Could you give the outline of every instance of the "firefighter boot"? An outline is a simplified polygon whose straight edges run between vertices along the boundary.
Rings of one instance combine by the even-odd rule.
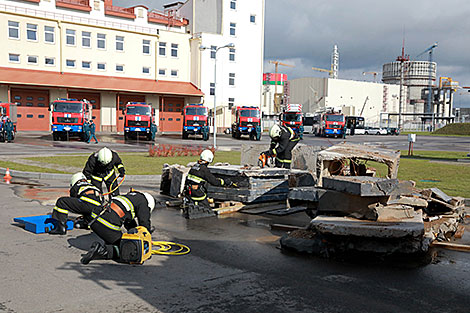
[[[94,242],[91,247],[89,251],[84,255],[82,256],[81,261],[82,264],[88,264],[91,260],[104,259],[108,259],[108,252],[105,246],[103,245],[99,242]]]
[[[50,231],[49,230],[49,234],[54,235],[65,235],[67,231],[67,227],[65,223],[58,221],[55,227],[55,228]]]
[[[90,229],[90,228],[87,222],[83,216],[78,216],[80,217],[77,217],[74,223],[74,227],[80,229]]]

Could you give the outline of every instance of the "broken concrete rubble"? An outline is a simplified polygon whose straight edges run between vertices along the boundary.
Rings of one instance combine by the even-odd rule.
[[[345,177],[341,176],[333,176],[331,177],[323,177],[322,182],[322,187],[333,190],[358,195],[363,197],[376,196],[388,196],[398,186],[398,179],[391,179],[363,176],[349,176]]]

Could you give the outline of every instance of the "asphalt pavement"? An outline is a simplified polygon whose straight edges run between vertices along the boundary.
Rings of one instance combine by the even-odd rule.
[[[169,240],[189,245],[192,253],[182,256],[167,256],[155,255],[143,265],[128,265],[102,260],[83,265],[79,261],[81,256],[97,238],[91,231],[74,229],[63,236],[30,233],[12,221],[14,217],[50,213],[57,197],[68,194],[68,176],[13,179],[11,184],[0,183],[0,260],[2,265],[0,273],[0,312],[256,312],[467,312],[470,305],[470,259],[467,253],[439,250],[435,262],[425,265],[372,262],[367,259],[342,261],[285,253],[279,249],[279,238],[285,233],[269,229],[272,223],[278,223],[303,226],[310,221],[304,212],[283,217],[264,215],[233,214],[216,218],[189,220],[183,218],[179,210],[159,207],[152,213],[152,224],[157,228],[152,237],[156,240]],[[78,142],[52,142],[45,133],[31,136],[19,136],[16,143],[0,144],[0,156],[4,159],[16,155],[48,155],[95,151],[99,147],[106,145],[119,151],[147,151],[149,143],[125,142],[112,134],[99,136],[101,142],[97,145]],[[447,146],[464,151],[469,147],[469,139],[438,137],[426,150]],[[160,200],[158,178],[154,177],[147,181],[127,182],[120,188],[124,193],[130,185],[140,190],[149,191]],[[157,143],[195,144],[204,145],[211,142],[181,140],[175,135],[157,137]],[[224,149],[239,149],[239,142],[223,134],[218,142]],[[385,137],[391,145],[400,146],[406,137]],[[303,142],[335,142],[340,141],[306,137]],[[381,139],[374,136],[361,136],[363,140],[370,138],[369,142]],[[466,234],[464,239],[470,242],[470,236]]]

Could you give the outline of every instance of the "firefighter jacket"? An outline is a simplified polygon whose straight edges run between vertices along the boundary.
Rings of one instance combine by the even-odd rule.
[[[289,127],[284,126],[280,126],[281,128],[281,134],[278,140],[272,140],[271,147],[268,151],[270,156],[276,156],[276,160],[282,163],[291,163],[292,159],[292,151],[296,144],[299,142],[300,138],[297,133],[296,133]]]
[[[79,181],[74,184],[70,190],[70,197],[77,198],[81,200],[92,204],[97,206],[101,206],[103,202],[102,194],[98,188],[90,183],[86,181]]]
[[[146,197],[142,193],[133,191],[124,195],[116,196],[112,198],[111,210],[116,204],[121,210],[121,212],[116,212],[121,219],[121,225],[115,225],[120,228],[123,223],[127,229],[129,229],[136,226],[132,224],[134,224],[135,218],[137,218],[138,226],[143,226],[150,230],[151,228],[151,223],[150,218],[151,214]],[[129,227],[126,225],[131,225]]]
[[[112,158],[111,162],[105,165],[98,161],[98,152],[93,153],[88,159],[83,171],[84,175],[90,180],[92,178],[99,181],[105,180],[106,181],[111,177],[114,172],[114,167],[116,167],[121,175],[125,175],[125,170],[122,161],[119,156],[115,151],[112,151]]]
[[[197,201],[203,201],[207,196],[207,183],[216,186],[225,186],[230,185],[230,183],[214,176],[210,171],[206,162],[199,162],[191,167],[186,179],[186,193],[190,196],[192,200]]]

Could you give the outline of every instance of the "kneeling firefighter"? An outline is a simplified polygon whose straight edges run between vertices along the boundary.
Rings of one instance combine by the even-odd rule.
[[[238,187],[228,179],[217,178],[213,175],[208,168],[208,165],[213,161],[214,155],[210,150],[205,150],[201,153],[200,158],[196,164],[192,166],[187,176],[185,184],[185,204],[183,207],[183,214],[187,219],[195,218],[215,216],[215,215],[210,206],[207,197],[207,183],[215,186],[232,187]]]
[[[290,169],[292,160],[292,151],[300,139],[299,135],[290,128],[285,126],[281,126],[276,124],[271,127],[269,134],[271,138],[271,146],[269,150],[261,153],[269,157],[275,156],[275,166],[281,168],[285,168]]]
[[[110,204],[99,210],[95,210],[91,215],[93,219],[90,223],[90,227],[100,238],[104,240],[105,244],[98,242],[93,243],[90,250],[81,258],[81,263],[86,264],[95,259],[112,259],[121,262],[129,263],[133,262],[140,256],[135,245],[129,245],[122,241],[123,235],[121,231],[121,226],[124,226],[131,233],[140,233],[144,236],[150,237],[149,233],[153,232],[150,219],[151,213],[155,207],[155,199],[148,192],[139,192],[132,189],[125,195],[112,197]],[[137,217],[137,224],[135,220]]]
[[[119,190],[117,186],[115,171],[115,167],[117,168],[120,177],[124,177],[125,173],[125,168],[118,154],[106,147],[105,147],[90,155],[83,170],[84,175],[90,180],[92,184],[102,190],[102,185],[103,181],[109,191],[114,190],[111,195],[114,196],[119,194]]]
[[[49,234],[56,235],[65,235],[67,230],[66,224],[69,211],[78,214],[83,215],[83,217],[75,226],[78,228],[86,228],[85,225],[92,220],[91,215],[94,210],[100,210],[103,202],[103,198],[100,190],[95,186],[88,182],[86,177],[81,171],[72,176],[70,183],[70,197],[60,197],[57,201],[52,213],[52,218],[57,221],[55,228],[49,232]]]

